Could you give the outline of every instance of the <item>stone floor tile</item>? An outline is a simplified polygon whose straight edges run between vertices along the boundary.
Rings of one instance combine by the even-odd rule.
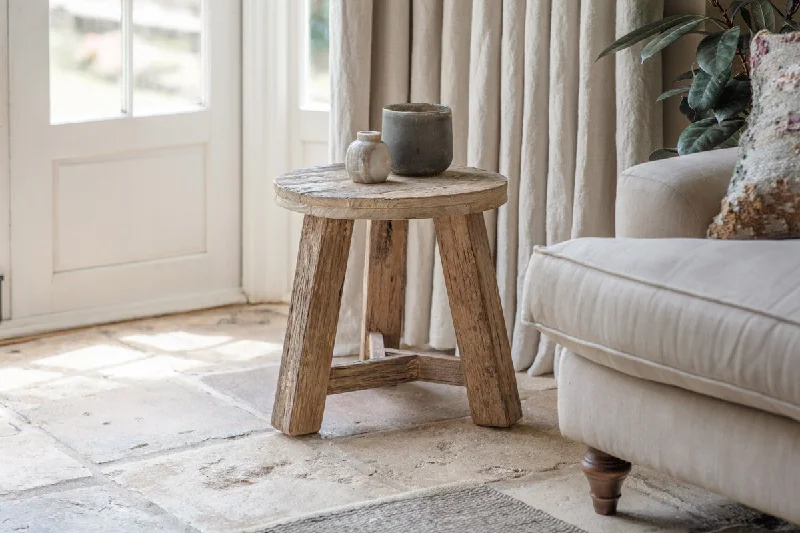
[[[252,306],[234,306],[181,315],[142,320],[110,326],[105,330],[115,338],[121,339],[126,336],[136,334],[154,334],[181,331],[194,334],[215,336],[224,335],[240,338],[253,335],[254,340],[258,340],[266,331],[273,330],[285,331],[288,314],[288,306],[283,304],[275,305],[267,304]]]
[[[13,419],[4,411],[0,409],[0,472],[0,495],[56,484],[61,482],[90,477],[91,473],[87,468],[61,451],[53,440],[26,424],[21,423]]]
[[[538,429],[559,433],[558,427],[557,404],[557,390],[552,389],[535,392],[531,392],[527,394],[527,398],[522,400],[523,417],[522,422]],[[575,457],[576,462],[583,455]]]
[[[140,508],[123,497],[103,486],[92,486],[32,497],[33,498],[3,502],[3,511],[0,517],[0,532],[73,533],[107,533],[114,532],[137,533],[175,533],[187,531],[185,527],[172,517],[162,514],[156,514],[154,509]]]
[[[645,533],[666,531],[676,533],[699,533],[724,531],[728,533],[765,533],[770,530],[797,533],[800,529],[719,496],[645,469],[635,468],[623,487],[617,516],[605,517],[595,514],[588,492],[588,483],[576,464],[556,473],[535,476],[504,485],[498,483],[495,488],[554,516],[584,529],[589,533]],[[650,484],[642,483],[644,479],[651,480]]]
[[[557,389],[557,383],[552,375],[538,376],[531,376],[524,372],[517,372],[516,376],[519,394],[521,399],[524,400],[531,396],[532,393],[534,393],[546,390]]]
[[[271,428],[267,423],[236,407],[232,406],[209,394],[169,380],[159,382],[143,383],[99,392],[91,396],[64,399],[60,401],[48,402],[23,412],[29,419],[92,461],[100,463],[145,454],[211,439],[231,437]]]
[[[23,363],[32,363],[39,359],[50,357],[77,350],[104,344],[116,344],[111,337],[102,332],[102,327],[57,333],[22,342],[0,346],[0,367],[7,366],[17,366]]]
[[[234,307],[177,317],[167,317],[157,320],[139,321],[117,326],[110,333],[116,340],[132,347],[159,352],[203,362],[206,366],[181,369],[181,373],[196,374],[255,367],[280,362],[286,322],[287,306],[254,306],[250,307]]]
[[[64,370],[75,370],[82,371],[108,367],[142,359],[148,357],[148,353],[120,345],[109,343],[100,343],[63,352],[47,357],[36,359],[30,363],[36,366],[47,369]]]
[[[145,359],[100,370],[99,373],[104,376],[125,380],[144,381],[161,380],[191,371],[201,370],[210,367],[209,363],[189,357],[178,357],[170,355],[156,355]]]
[[[330,441],[304,438],[292,438],[275,434],[250,437],[135,462],[108,466],[105,472],[121,485],[140,494],[203,532],[240,532],[277,520],[338,506],[390,495],[399,491],[377,481],[372,471],[359,471],[336,453],[330,453]]]
[[[506,430],[474,426],[468,418],[401,431],[384,432],[333,441],[341,451],[374,468],[381,475],[411,488],[430,487],[447,483],[471,481],[488,481],[521,477],[532,473],[554,469],[579,457],[583,450],[583,446],[523,423]]]
[[[634,466],[633,472],[626,481],[626,485],[668,505],[678,508],[683,512],[691,515],[708,530],[718,528],[720,524],[741,525],[745,527],[766,527],[771,531],[790,531],[794,533],[800,533],[800,525],[792,526],[763,513],[696,486],[688,484],[652,470]]]
[[[22,388],[18,388],[0,393],[7,399],[8,405],[23,412],[27,412],[44,404],[94,395],[106,391],[125,386],[126,384],[102,377],[70,376],[28,385]]]
[[[327,398],[321,434],[327,437],[351,435],[376,431],[409,428],[431,422],[466,417],[470,413],[465,388],[446,385],[415,382],[390,387],[333,395]],[[210,375],[203,378],[205,383],[215,389],[251,405],[267,416],[271,416],[279,367],[273,365],[248,371]]]
[[[249,369],[260,366],[279,363],[282,355],[283,341],[283,331],[268,330],[246,337],[235,337],[232,341],[210,348],[192,351],[188,353],[192,358],[206,362],[210,366],[187,372],[197,374],[206,374],[210,372],[230,371],[244,368]]]
[[[644,533],[657,532],[688,533],[700,525],[692,514],[682,512],[677,508],[662,502],[633,488],[624,485],[617,516],[606,517],[595,514],[589,493],[588,483],[576,464],[557,473],[542,476],[538,479],[520,480],[521,485],[513,488],[498,488],[503,492],[551,515],[581,528],[590,533]]]
[[[6,395],[33,386],[57,380],[64,377],[64,373],[17,367],[6,367],[1,369],[0,374],[0,394]]]

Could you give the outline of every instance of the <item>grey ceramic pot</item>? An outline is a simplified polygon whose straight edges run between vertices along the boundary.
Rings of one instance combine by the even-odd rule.
[[[453,158],[453,146],[452,117],[450,108],[444,105],[421,103],[390,104],[383,108],[382,121],[382,139],[390,148],[392,159],[392,171],[396,174],[410,176],[431,176],[441,173],[449,167]]]

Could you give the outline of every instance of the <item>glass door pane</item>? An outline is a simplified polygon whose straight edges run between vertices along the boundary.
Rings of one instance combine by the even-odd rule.
[[[121,100],[122,66],[121,29],[121,0],[49,0],[49,11],[51,123],[78,122],[120,116],[122,112]]]
[[[302,86],[302,93],[301,103],[304,108],[319,109],[327,109],[330,102],[329,49],[329,0],[305,0],[305,42],[303,47],[305,51]]]
[[[202,0],[133,0],[133,33],[132,37],[133,61],[133,109],[135,115],[163,114],[183,111],[201,106],[204,102],[203,89],[203,13]]]

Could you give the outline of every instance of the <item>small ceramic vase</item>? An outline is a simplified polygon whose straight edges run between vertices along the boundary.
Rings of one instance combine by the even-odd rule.
[[[388,146],[381,141],[381,133],[377,131],[358,131],[357,140],[350,144],[346,152],[345,165],[348,173],[353,182],[368,184],[385,182],[391,171],[391,153]]]

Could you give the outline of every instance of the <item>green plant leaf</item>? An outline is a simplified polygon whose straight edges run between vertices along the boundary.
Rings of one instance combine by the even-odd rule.
[[[687,98],[682,98],[679,105],[679,109],[682,114],[691,122],[696,122],[698,119],[698,113],[693,109],[689,106]]]
[[[657,102],[679,95],[687,94],[690,90],[690,86],[682,86],[677,88],[669,90],[663,93],[657,98]]]
[[[770,31],[774,31],[775,25],[775,15],[772,4],[767,0],[759,0],[752,3],[750,8],[753,25],[754,25],[753,30],[756,32],[765,29]]]
[[[706,72],[713,75],[717,75],[722,73],[729,69],[736,54],[741,29],[737,26],[734,27],[724,32],[709,36],[702,40],[697,49],[697,61],[701,68]]]
[[[730,3],[729,10],[730,18],[735,18],[739,11],[751,3],[756,0],[734,0]]]
[[[750,106],[752,96],[751,83],[748,81],[733,79],[728,82],[713,111],[716,119],[720,122],[736,117]]]
[[[696,122],[713,116],[713,112],[710,110],[703,111],[699,111],[692,109],[688,102],[688,98],[682,98],[679,107],[680,112],[691,122]]]
[[[775,11],[778,9],[768,0],[735,0],[730,7],[732,15],[735,16],[739,10],[745,7],[749,7],[749,12],[747,17],[743,17],[750,28],[755,32],[765,29],[773,31],[775,27]]]
[[[749,53],[750,43],[752,39],[752,32],[746,32],[741,34],[738,41],[738,48],[745,54]]]
[[[735,133],[720,145],[719,144],[720,148],[729,148],[738,147],[741,135],[739,131]]]
[[[745,21],[749,27],[755,31],[765,28],[774,31],[776,13],[784,22],[784,26],[788,26],[796,31],[800,30],[800,24],[793,22],[792,18],[794,14],[789,15],[785,14],[770,0],[734,0],[729,8],[734,18],[740,10]],[[765,18],[762,20],[756,18],[755,8],[752,18],[744,7],[751,4],[757,4],[759,12],[763,12]],[[788,14],[792,11],[787,9]],[[771,19],[772,24],[768,24]],[[771,11],[767,8],[771,8]]]
[[[665,31],[648,43],[643,49],[641,53],[642,63],[646,60],[662,50],[680,38],[689,33],[695,28],[703,22],[702,18],[697,20],[691,20],[680,24]]]
[[[794,15],[800,10],[800,0],[787,0],[786,13],[787,19],[791,20]]]
[[[681,24],[694,20],[706,20],[709,18],[702,15],[692,14],[680,14],[678,15],[673,15],[645,25],[627,34],[616,41],[604,50],[597,58],[599,59],[609,54],[614,53],[627,48],[652,36],[663,32]]]
[[[744,119],[737,119],[725,121],[720,123],[713,117],[701,120],[690,125],[683,131],[679,139],[678,146],[679,155],[686,155],[710,150],[722,144],[738,131],[744,124]]]
[[[696,74],[701,69],[693,69],[691,70],[683,73],[676,77],[674,81],[676,82],[688,80],[693,79]]]
[[[749,10],[745,9],[742,9],[741,12],[742,17],[744,21],[749,28],[753,28],[752,18],[750,15]]]
[[[675,148],[662,148],[654,151],[650,154],[649,159],[651,161],[661,160],[673,157],[678,154],[678,150]]]
[[[695,77],[688,95],[688,103],[694,109],[700,111],[705,111],[713,108],[723,91],[732,71],[730,67],[720,74],[712,75],[704,71],[698,72]]]

